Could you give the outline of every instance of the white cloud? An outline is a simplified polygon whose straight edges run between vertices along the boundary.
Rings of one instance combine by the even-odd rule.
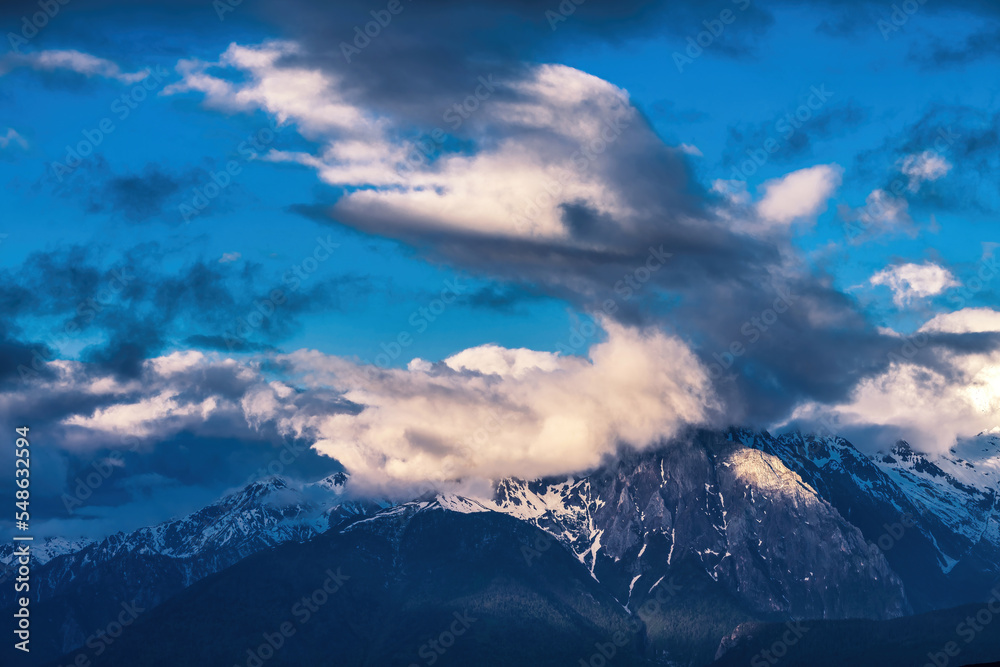
[[[282,125],[293,122],[304,137],[321,142],[323,148],[318,155],[272,151],[268,157],[273,160],[297,162],[316,168],[324,180],[336,185],[394,185],[399,180],[393,165],[403,160],[406,146],[393,144],[388,137],[389,123],[349,101],[341,86],[341,82],[334,74],[315,69],[285,65],[281,60],[300,51],[296,43],[285,41],[269,41],[257,46],[230,45],[217,62],[184,59],[176,66],[183,79],[164,88],[165,95],[194,91],[204,93],[206,106],[228,112],[243,112],[261,109],[271,114]],[[246,81],[237,82],[212,74],[218,69],[230,69],[246,75]]]
[[[471,483],[482,489],[499,477],[513,475],[528,477],[571,473],[593,467],[622,446],[646,447],[669,439],[687,426],[713,423],[720,410],[705,368],[681,340],[656,331],[645,331],[605,322],[608,340],[592,347],[588,358],[488,345],[463,350],[434,365],[417,359],[409,369],[381,369],[306,349],[272,359],[288,372],[284,380],[265,377],[256,361],[241,361],[193,351],[176,352],[146,361],[141,378],[122,382],[82,362],[60,361],[50,364],[54,379],[39,379],[29,392],[0,392],[0,415],[24,414],[23,405],[37,403],[42,395],[60,405],[80,404],[79,394],[87,394],[86,407],[60,417],[59,447],[69,450],[130,446],[133,441],[160,442],[180,432],[243,438],[259,432],[291,434],[314,443],[315,449],[342,462],[362,489],[389,492],[403,485]]]
[[[119,404],[96,410],[92,416],[74,416],[67,419],[66,424],[109,433],[128,434],[143,438],[159,433],[164,422],[171,421],[188,422],[194,419],[206,419],[218,406],[217,398],[209,397],[198,403],[178,402],[176,392],[166,391],[159,394],[144,397],[134,402]]]
[[[893,361],[884,373],[861,381],[846,402],[832,406],[806,402],[796,409],[789,421],[837,423],[842,434],[853,428],[864,430],[878,428],[883,434],[876,445],[883,446],[897,439],[904,439],[921,451],[944,453],[959,441],[996,428],[1000,420],[1000,351],[980,353],[958,353],[928,345],[928,333],[955,333],[1000,332],[1000,311],[984,308],[966,308],[961,310],[935,316],[910,337],[885,331],[898,337],[899,345],[890,357]],[[916,363],[915,355],[923,355],[920,361],[935,360],[932,366]]]
[[[407,144],[372,145],[364,160],[349,160],[337,152],[336,144],[318,159],[304,160],[318,169],[321,177],[331,184],[373,184],[395,186],[349,192],[337,205],[337,212],[349,218],[362,214],[394,224],[404,224],[420,228],[569,241],[562,208],[564,202],[584,203],[596,212],[624,222],[636,215],[623,196],[593,163],[638,116],[624,91],[600,79],[568,67],[547,64],[536,68],[532,77],[512,83],[495,82],[517,96],[515,101],[493,100],[481,107],[474,122],[493,128],[503,139],[471,155],[446,153],[432,164],[412,164],[415,148]],[[526,141],[525,129],[535,134]]]
[[[755,203],[745,181],[720,179],[713,182],[712,191],[721,196],[723,203],[715,212],[721,218],[727,220],[733,230],[756,237],[772,238],[787,235],[792,224],[798,222],[811,222],[826,209],[828,201],[840,184],[843,170],[836,164],[817,166],[796,171],[768,181],[761,186],[762,195]]]
[[[232,43],[216,62],[183,59],[176,67],[183,80],[165,87],[164,94],[176,94],[191,91],[203,92],[208,106],[227,111],[246,111],[262,109],[274,115],[280,123],[296,122],[305,137],[323,138],[339,131],[377,136],[381,128],[379,121],[345,99],[339,87],[341,83],[334,76],[316,69],[279,65],[281,59],[299,52],[297,45],[286,41],[269,41],[255,47],[246,47]],[[250,76],[246,82],[237,82],[214,76],[210,72],[217,68],[238,70]]]
[[[156,442],[182,431],[228,437],[243,437],[254,433],[241,407],[239,396],[257,384],[267,384],[254,365],[195,351],[186,351],[146,360],[140,378],[122,379],[81,361],[56,360],[46,364],[46,374],[12,390],[0,392],[0,418],[21,414],[33,414],[50,400],[60,405],[59,415],[48,411],[43,418],[59,422],[53,427],[55,446],[70,451],[129,446],[137,439]]]
[[[936,316],[921,327],[920,332],[972,333],[1000,332],[1000,311],[987,308],[966,308],[961,310]]]
[[[908,263],[890,267],[872,276],[870,280],[870,285],[883,285],[888,287],[892,290],[894,303],[900,307],[908,305],[913,299],[937,295],[949,288],[954,287],[960,284],[954,277],[952,273],[943,267],[930,262],[922,264]]]
[[[143,80],[150,74],[149,69],[133,73],[123,72],[119,66],[112,61],[75,50],[46,50],[44,51],[22,54],[8,53],[0,62],[0,76],[17,67],[28,67],[32,69],[43,71],[68,70],[87,76],[99,76],[116,80],[122,83],[129,84]]]
[[[903,174],[909,177],[908,189],[913,192],[918,192],[923,182],[934,181],[939,179],[946,175],[952,167],[951,163],[939,154],[932,151],[925,151],[918,154],[911,154],[901,160],[900,169]]]
[[[882,189],[876,189],[868,195],[864,206],[853,210],[844,207],[842,214],[847,225],[847,232],[850,239],[855,242],[885,234],[905,233],[910,236],[916,236],[917,228],[909,212],[909,203],[905,198],[895,196]],[[936,222],[931,215],[931,230],[936,232]]]
[[[752,205],[752,198],[747,188],[746,181],[738,180],[716,179],[712,185],[712,191],[720,196],[725,200],[727,208],[749,212],[747,209]]]
[[[813,219],[826,209],[827,203],[841,183],[843,170],[838,165],[820,165],[796,171],[777,179],[770,180],[763,185],[764,193],[756,208],[758,214],[762,220],[773,225],[786,225],[795,221]]]
[[[205,94],[207,105],[227,111],[265,109],[281,123],[294,122],[304,136],[321,143],[316,153],[272,151],[267,159],[305,164],[315,169],[322,180],[332,185],[369,186],[348,191],[337,204],[335,213],[346,219],[360,214],[395,225],[486,234],[567,240],[562,204],[569,201],[586,204],[597,213],[626,221],[637,213],[594,164],[628,126],[641,120],[624,90],[591,75],[562,65],[537,65],[529,77],[508,82],[485,78],[491,95],[465,124],[479,127],[488,136],[505,137],[482,146],[475,154],[446,153],[429,163],[413,142],[401,139],[406,128],[396,127],[391,119],[378,117],[351,100],[335,74],[286,65],[281,58],[298,50],[291,42],[270,42],[253,48],[232,44],[216,64],[184,60],[178,67],[183,81],[165,88],[167,95],[196,90]],[[249,75],[248,82],[238,83],[211,74],[213,67],[233,68]]]
[[[229,263],[237,261],[242,257],[241,253],[237,252],[228,252],[223,254],[219,260],[219,263]]]
[[[913,223],[908,211],[908,203],[905,199],[894,197],[884,190],[876,189],[866,199],[866,205],[859,211],[859,218],[864,224],[884,228],[895,228],[904,226]]]
[[[560,367],[560,359],[557,354],[526,349],[510,349],[491,344],[465,350],[445,359],[444,364],[456,371],[467,370],[504,377],[519,378],[533,370],[554,371]]]
[[[683,206],[662,207],[670,192],[647,200],[635,196],[636,183],[627,170],[659,150],[680,156],[701,154],[694,145],[665,146],[645,124],[626,91],[602,79],[567,66],[547,64],[529,67],[524,75],[505,80],[482,77],[474,90],[483,95],[476,110],[461,120],[461,134],[474,138],[474,151],[443,151],[430,161],[411,139],[413,128],[394,118],[374,114],[345,86],[335,70],[314,69],[291,62],[300,49],[295,43],[274,41],[254,46],[230,45],[217,62],[183,61],[177,66],[183,80],[166,88],[167,95],[196,90],[204,94],[206,105],[231,113],[263,109],[282,123],[294,123],[302,135],[318,143],[316,150],[270,151],[268,159],[311,166],[325,183],[348,187],[329,213],[338,219],[392,237],[448,232],[472,237],[506,237],[592,250],[603,244],[629,246],[638,236],[649,237],[662,227],[664,216],[684,217]],[[759,204],[718,211],[718,219],[698,221],[701,226],[727,224],[731,231],[771,237],[786,232],[793,222],[810,220],[822,212],[841,181],[842,169],[836,165],[817,165],[766,183]],[[585,239],[574,233],[567,219],[566,204],[587,212],[588,217],[607,227]],[[689,177],[681,167],[668,176],[680,182]],[[225,76],[219,68],[243,76]]]
[[[28,149],[28,143],[23,137],[12,128],[8,128],[4,136],[0,136],[0,149],[5,149],[12,143],[16,143],[24,149]]]
[[[878,427],[886,432],[884,445],[895,439],[904,439],[923,451],[944,453],[958,441],[993,428],[1000,422],[1000,352],[989,354],[958,355],[945,352],[935,370],[914,363],[893,363],[887,372],[879,376],[863,380],[854,390],[849,401],[832,407],[807,404],[799,407],[792,418],[808,421],[822,415],[832,416],[841,429]],[[932,353],[924,348],[925,355]]]
[[[62,424],[95,432],[144,438],[159,438],[205,421],[214,415],[227,414],[230,420],[240,413],[239,404],[232,399],[206,390],[196,397],[190,387],[207,373],[231,377],[234,383],[241,382],[249,386],[263,381],[252,368],[232,360],[188,350],[146,360],[144,378],[123,384],[109,376],[92,376],[88,367],[80,362],[60,361],[61,378],[55,387],[50,387],[47,391],[72,390],[82,387],[89,393],[117,395],[117,400],[88,414],[76,414],[65,419]]]
[[[409,370],[380,370],[310,351],[300,351],[282,358],[313,388],[333,387],[364,408],[359,415],[284,415],[279,421],[294,432],[316,432],[316,449],[341,461],[358,481],[373,486],[462,479],[487,480],[509,475],[528,477],[574,472],[594,466],[623,443],[642,448],[673,436],[686,425],[704,423],[717,406],[704,368],[681,341],[658,332],[644,332],[605,322],[609,339],[591,349],[590,359],[487,346],[459,352],[440,365],[413,364]],[[271,418],[279,401],[257,403],[266,407],[253,418]]]

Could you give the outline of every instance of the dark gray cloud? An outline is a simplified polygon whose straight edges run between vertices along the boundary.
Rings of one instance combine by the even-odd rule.
[[[50,170],[31,186],[35,192],[50,194],[73,203],[89,214],[103,214],[130,224],[138,224],[154,221],[170,225],[179,225],[185,222],[179,206],[190,202],[194,190],[212,181],[209,172],[199,167],[190,168],[172,173],[159,165],[150,162],[140,171],[117,171],[101,153],[85,159],[66,173]],[[240,185],[236,184],[220,192],[203,215],[230,210],[241,193]]]
[[[356,28],[361,29],[372,19],[370,3],[358,0],[338,4],[336,9],[315,0],[295,0],[280,7],[266,4],[260,7],[261,16],[287,30],[287,35],[307,46],[306,62],[337,73],[359,104],[409,120],[417,127],[440,125],[443,113],[477,86],[479,76],[493,75],[496,79],[513,80],[524,76],[524,62],[548,62],[569,45],[605,42],[620,44],[637,37],[670,36],[682,49],[686,38],[706,29],[702,23],[735,6],[732,0],[710,0],[706,2],[647,2],[631,0],[624,2],[542,3],[519,0],[493,0],[470,6],[455,0],[403,3],[403,10],[369,44],[346,57],[342,45],[355,48]],[[758,40],[773,20],[769,12],[754,2],[740,15],[740,19],[712,48],[722,55],[741,56],[753,51]]]
[[[719,388],[737,408],[731,415],[734,420],[750,419],[765,423],[780,416],[800,399],[838,400],[844,397],[859,379],[884,370],[894,341],[881,337],[852,300],[828,286],[826,277],[807,275],[786,280],[779,290],[768,289],[778,257],[776,248],[749,238],[673,223],[612,251],[568,249],[563,245],[474,236],[440,235],[420,239],[414,234],[407,238],[434,260],[456,263],[481,275],[538,286],[550,294],[596,313],[605,312],[605,303],[614,304],[613,318],[632,324],[654,324],[673,329],[695,345],[705,363],[718,374]],[[650,248],[673,254],[662,267],[650,275],[641,272],[650,256]],[[767,313],[786,286],[792,304],[774,324]],[[817,326],[813,317],[818,311],[836,326]],[[743,346],[742,356],[727,362],[734,342]],[[371,221],[354,219],[352,225],[366,225]],[[628,289],[628,278],[640,287]],[[735,373],[735,385],[726,382]],[[762,318],[768,324],[751,324]]]
[[[663,145],[641,118],[587,165],[588,172],[630,205],[627,219],[594,210],[588,202],[561,195],[556,199],[568,237],[556,239],[516,234],[485,234],[471,223],[468,229],[430,225],[419,212],[354,204],[349,198],[335,205],[302,210],[310,217],[401,240],[435,262],[456,265],[481,277],[530,287],[594,313],[604,313],[624,323],[672,329],[691,344],[717,380],[717,388],[726,398],[732,420],[765,424],[782,418],[801,401],[837,402],[845,400],[860,381],[886,371],[900,340],[880,332],[872,316],[853,298],[835,289],[831,275],[799,265],[786,233],[761,233],[750,227],[758,213],[729,204],[698,182],[683,152]],[[550,157],[567,152],[560,139],[537,129],[505,128],[504,137],[528,143]],[[821,132],[829,137],[858,121],[865,111],[849,103],[820,119]],[[963,352],[963,343],[953,338],[940,338],[933,346]],[[665,262],[650,258],[669,253]]]
[[[934,104],[925,110],[917,120],[885,138],[882,144],[856,156],[853,177],[865,182],[880,181],[882,189],[890,191],[909,181],[900,171],[901,161],[908,156],[931,151],[947,159],[952,167],[946,177],[922,185],[918,192],[905,192],[906,199],[914,206],[930,210],[946,210],[980,215],[994,213],[1000,203],[1000,185],[990,176],[1000,165],[1000,114],[968,106],[948,104]]]
[[[166,211],[167,203],[179,193],[184,186],[198,183],[197,174],[190,174],[185,177],[175,177],[165,173],[155,166],[147,166],[144,172],[113,177],[105,183],[99,194],[109,209],[119,212],[129,222],[143,222],[153,217],[161,215]]]
[[[45,362],[54,358],[56,346],[96,336],[103,340],[84,349],[81,358],[125,377],[138,377],[144,360],[183,341],[217,350],[221,341],[229,352],[245,352],[269,348],[300,331],[304,314],[342,309],[344,304],[372,292],[370,279],[351,275],[332,276],[301,285],[283,282],[282,276],[265,275],[260,265],[245,261],[239,266],[204,260],[189,261],[177,271],[164,271],[161,263],[173,253],[158,244],[135,247],[114,258],[103,257],[98,249],[74,246],[58,251],[33,253],[17,268],[0,272],[0,302],[11,321],[22,322],[23,331],[7,331],[0,359],[0,377],[21,381],[18,368],[23,366],[30,379],[45,371]],[[271,297],[275,289],[281,290],[282,302],[258,322],[252,314],[258,311],[256,304]]]
[[[628,130],[593,166],[603,179],[644,216],[626,226],[572,198],[561,202],[564,223],[573,236],[570,244],[426,228],[393,211],[322,205],[299,207],[298,213],[405,242],[431,260],[456,265],[484,277],[530,287],[598,313],[607,302],[615,305],[614,317],[628,323],[672,326],[695,345],[709,365],[739,343],[747,349],[732,366],[740,371],[730,386],[722,386],[741,407],[739,418],[752,416],[763,422],[779,416],[801,399],[839,400],[862,378],[883,371],[893,342],[880,335],[855,301],[833,289],[827,276],[786,270],[782,244],[733,231],[711,211],[721,203],[698,182],[683,154],[664,146],[645,125]],[[656,5],[584,3],[553,31],[545,16],[546,7],[531,3],[488,3],[468,12],[451,1],[408,6],[369,43],[362,39],[346,57],[339,44],[352,42],[355,27],[370,21],[370,6],[345,4],[336,13],[309,2],[292,2],[275,21],[304,45],[304,52],[292,59],[335,73],[354,102],[422,128],[441,124],[442,111],[474,89],[480,76],[492,74],[506,81],[526,80],[531,71],[525,64],[572,42],[600,39],[615,42],[656,29],[680,39],[703,28],[701,22],[733,3]],[[836,137],[863,122],[867,111],[850,101],[819,112],[810,134],[787,146],[788,160],[808,153],[814,140]],[[733,52],[747,53],[771,21],[767,8],[755,9],[733,34]],[[652,248],[662,248],[673,257],[627,298],[615,287],[645,264]],[[791,291],[798,303],[765,331],[749,322],[770,309],[777,294],[766,286],[773,283]],[[550,154],[566,150],[559,138],[525,129],[520,139],[551,147]],[[457,132],[489,145],[491,130],[473,119]],[[731,153],[753,141],[761,128],[733,131]],[[750,344],[745,326],[760,334]]]
[[[722,159],[723,165],[727,168],[740,164],[762,149],[769,139],[775,141],[778,147],[774,152],[768,154],[768,161],[777,164],[787,164],[812,155],[814,143],[844,136],[868,121],[870,111],[853,100],[848,100],[844,103],[824,106],[797,129],[787,122],[781,124],[787,112],[779,112],[772,118],[757,124],[746,123],[729,127]]]
[[[33,383],[0,388],[0,421],[31,425],[32,442],[45,443],[33,449],[32,502],[37,527],[53,520],[91,537],[141,526],[192,510],[251,479],[272,473],[312,481],[341,468],[336,462],[309,449],[309,442],[278,430],[273,422],[251,423],[240,404],[266,384],[253,367],[200,358],[141,364],[136,380],[121,383],[94,364],[81,364],[53,371],[54,377],[40,379]],[[359,408],[331,392],[295,390],[287,400],[289,409],[305,414],[356,413]],[[13,466],[13,450],[0,452],[0,464]],[[13,493],[12,480],[2,480],[0,491]],[[131,406],[131,416],[113,413],[123,406]]]
[[[959,0],[945,4],[926,2],[919,3],[914,11],[905,12],[902,8],[902,3],[885,2],[881,0],[824,0],[812,5],[827,15],[816,24],[817,32],[835,37],[846,38],[857,38],[866,33],[882,35],[883,27],[891,36],[895,27],[893,21],[905,17],[908,23],[909,16],[918,14],[932,20],[943,13],[962,12],[987,19],[996,18],[1000,13],[1000,7],[991,0]],[[788,5],[792,3],[771,0],[770,6]],[[914,53],[914,60],[919,61],[922,57]]]
[[[487,309],[507,313],[521,312],[524,305],[549,298],[537,290],[517,285],[488,285],[479,288],[468,294],[460,297],[458,301],[474,308]]]
[[[14,335],[6,325],[0,325],[0,385],[12,384],[20,378],[19,367],[27,361],[30,363],[34,355],[39,354],[43,359],[51,358],[55,352],[46,346],[23,340]],[[43,370],[47,377],[51,377],[51,372]]]
[[[253,353],[278,351],[275,346],[264,343],[252,341],[241,338],[235,338],[222,335],[208,335],[198,334],[187,337],[184,341],[185,345],[201,349],[220,351],[230,353],[242,353],[246,352]]]
[[[430,0],[418,3],[403,0],[404,10],[354,63],[352,78],[359,86],[389,93],[395,83],[399,92],[419,93],[423,84],[434,82],[437,88],[447,85],[440,72],[458,73],[475,60],[480,64],[543,59],[573,40],[597,40],[618,44],[636,37],[668,36],[680,42],[704,29],[703,22],[716,18],[722,10],[734,8],[733,0],[657,0],[652,2],[596,0],[570,5],[528,0],[490,0],[471,7],[456,0]],[[174,59],[190,55],[165,29],[157,34],[127,29],[154,25],[179,29],[197,38],[217,35],[220,24],[250,31],[277,25],[291,38],[308,40],[318,58],[331,63],[342,58],[338,44],[353,40],[354,28],[372,20],[371,12],[385,7],[362,0],[348,0],[332,5],[322,0],[299,0],[278,4],[264,0],[245,0],[220,16],[215,4],[201,0],[74,0],[71,9],[62,8],[58,16],[29,40],[27,49],[52,48],[70,41],[108,55],[118,54],[129,65],[141,51],[146,58],[162,56]],[[824,0],[812,5],[818,16],[817,31],[846,38],[866,30],[877,32],[877,21],[890,18],[894,6],[881,0]],[[773,13],[799,4],[788,0],[753,1],[712,49],[723,56],[746,57],[774,24]],[[996,18],[1000,11],[993,0],[957,0],[946,5],[926,3],[918,11],[931,17],[945,11],[960,11],[987,18]],[[2,4],[0,11],[4,32],[20,33],[22,18],[38,11],[37,3],[21,0]],[[390,71],[393,58],[406,63],[412,77]],[[457,80],[454,92],[464,89],[460,76]]]
[[[928,68],[941,68],[956,67],[986,58],[1000,56],[1000,27],[994,26],[988,26],[980,29],[962,39],[945,41],[938,39],[933,40],[930,45],[921,44],[919,48],[914,47],[911,52],[911,58]]]

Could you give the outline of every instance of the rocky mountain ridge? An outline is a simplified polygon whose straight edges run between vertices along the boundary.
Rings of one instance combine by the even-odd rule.
[[[629,614],[642,607],[665,581],[679,581],[729,611],[717,620],[721,635],[732,630],[734,620],[779,621],[786,619],[889,619],[975,601],[1000,573],[1000,541],[997,504],[1000,437],[987,433],[938,458],[917,453],[904,442],[869,457],[844,439],[732,429],[724,432],[700,431],[647,452],[625,452],[617,460],[586,475],[544,480],[500,479],[491,498],[468,498],[440,493],[402,504],[352,499],[347,475],[340,473],[308,485],[276,477],[258,481],[187,517],[90,543],[51,542],[38,551],[34,595],[44,615],[59,623],[55,656],[81,644],[88,633],[90,617],[112,612],[118,601],[132,599],[147,607],[157,606],[195,583],[252,555],[285,544],[305,543],[328,531],[392,530],[413,513],[505,514],[540,530],[548,541],[523,546],[528,561],[559,545]],[[649,626],[651,650],[669,653],[676,638],[667,616]],[[0,576],[10,571],[0,551]],[[0,606],[10,606],[8,591],[0,594]],[[77,601],[97,598],[98,604],[82,605]]]

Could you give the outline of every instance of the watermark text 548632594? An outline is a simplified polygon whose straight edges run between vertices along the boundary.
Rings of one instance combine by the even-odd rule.
[[[33,538],[25,534],[18,534],[13,539],[17,544],[12,565],[17,567],[16,577],[14,581],[16,608],[14,615],[16,626],[14,630],[16,649],[26,653],[30,652],[30,596],[31,554],[30,543]],[[30,464],[31,454],[28,436],[29,428],[25,426],[16,428],[15,453],[15,523],[17,530],[25,533],[29,530],[30,512]]]

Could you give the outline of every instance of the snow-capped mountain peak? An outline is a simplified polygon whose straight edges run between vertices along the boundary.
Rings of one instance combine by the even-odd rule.
[[[94,541],[86,538],[67,539],[59,536],[33,540],[30,544],[31,555],[37,565],[43,565],[57,557],[78,551]],[[12,544],[2,544],[0,548],[0,565],[8,566],[12,563],[13,555],[16,546]]]

